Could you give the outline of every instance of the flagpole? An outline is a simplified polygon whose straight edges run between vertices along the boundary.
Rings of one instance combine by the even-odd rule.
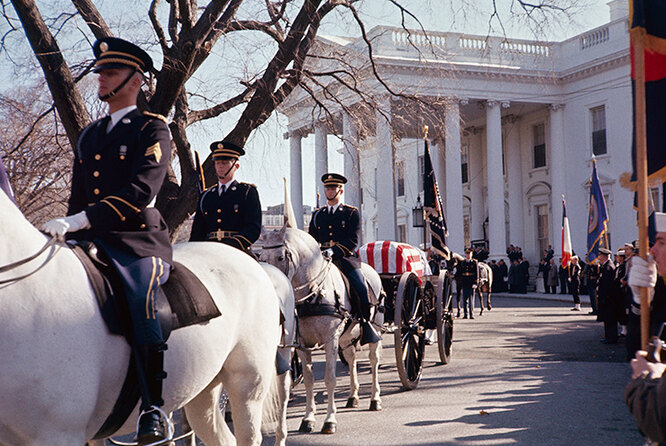
[[[646,125],[645,102],[645,71],[644,48],[644,31],[633,35],[632,42],[634,49],[635,73],[635,118],[636,140],[636,166],[638,189],[638,219],[639,253],[640,257],[647,260],[649,246],[648,235],[648,205],[647,186]],[[646,350],[649,340],[650,315],[649,311],[648,292],[647,288],[641,287],[640,292],[641,318],[641,344]]]
[[[425,202],[425,186],[424,188],[424,193],[423,216],[423,249],[426,253],[427,251],[428,228],[427,219],[426,209]],[[428,143],[427,141],[429,128],[428,125],[424,125],[423,128],[424,137],[423,135],[424,143],[424,156],[428,156],[425,152],[428,150]],[[423,174],[424,178],[421,179],[421,183],[425,185],[425,176],[428,174],[425,171],[425,158],[424,161],[424,170]]]

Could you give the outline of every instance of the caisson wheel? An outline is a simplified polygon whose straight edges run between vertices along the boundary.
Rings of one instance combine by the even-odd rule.
[[[425,327],[423,297],[419,279],[413,272],[406,272],[401,277],[396,294],[394,323],[395,327],[394,335],[395,343],[396,364],[401,382],[406,389],[411,390],[417,387],[422,371],[425,352]]]
[[[438,278],[436,307],[437,335],[437,341],[440,360],[443,364],[448,364],[450,360],[452,343],[453,327],[453,319],[450,311],[452,299],[452,285],[450,273],[447,271],[441,271]]]

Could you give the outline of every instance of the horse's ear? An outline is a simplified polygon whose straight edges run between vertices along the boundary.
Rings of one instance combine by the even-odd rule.
[[[286,232],[286,230],[288,226],[288,221],[285,221],[282,227],[279,231],[279,234],[280,238],[283,238]]]

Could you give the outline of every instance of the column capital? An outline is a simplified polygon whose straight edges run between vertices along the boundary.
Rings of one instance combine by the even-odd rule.
[[[483,108],[491,108],[495,107],[501,103],[497,100],[493,99],[488,99],[484,101],[482,101]]]
[[[469,98],[460,98],[458,99],[459,105],[465,106],[469,104]]]
[[[283,133],[283,137],[285,140],[294,137],[301,137],[299,138],[307,137],[308,134],[312,132],[312,129],[308,128],[300,128],[298,129],[294,129],[286,131],[288,132]]]
[[[550,110],[553,111],[558,111],[564,108],[565,104],[563,103],[554,103],[550,104]]]
[[[521,118],[513,114],[509,114],[503,117],[502,118],[502,123],[505,124],[512,124],[516,122]]]
[[[511,104],[510,101],[501,101],[501,106],[502,108],[507,109],[509,108]]]

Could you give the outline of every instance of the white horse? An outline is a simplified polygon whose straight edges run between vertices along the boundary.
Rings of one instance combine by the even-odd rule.
[[[61,446],[81,445],[92,438],[111,411],[122,386],[130,357],[130,348],[122,336],[109,335],[83,266],[70,250],[56,243],[32,260],[14,267],[9,266],[39,251],[50,240],[32,226],[5,194],[0,192],[0,359],[0,445]],[[196,435],[207,445],[257,445],[261,444],[262,404],[274,384],[276,351],[280,338],[278,299],[270,278],[259,264],[240,251],[218,243],[200,242],[174,246],[174,259],[189,268],[207,286],[222,315],[206,323],[182,328],[173,332],[165,355],[164,410],[169,412],[182,407]],[[235,439],[218,407],[222,385],[228,394],[233,414]],[[134,432],[138,406],[118,434]]]
[[[357,407],[359,403],[359,386],[356,367],[355,342],[360,336],[360,328],[358,323],[354,322],[345,330],[345,323],[350,317],[351,306],[341,273],[331,262],[322,256],[318,243],[307,232],[285,226],[269,233],[262,232],[263,248],[260,259],[276,266],[290,278],[293,286],[297,307],[316,301],[325,305],[335,306],[337,301],[341,310],[341,316],[322,315],[302,316],[298,318],[298,354],[303,364],[303,376],[306,389],[306,411],[299,430],[303,432],[313,432],[316,410],[313,392],[314,379],[312,368],[312,351],[317,348],[324,348],[326,355],[325,382],[327,390],[328,409],[321,433],[334,433],[337,425],[334,395],[336,383],[336,362],[339,344],[349,366],[350,374],[350,392],[346,407]],[[381,403],[378,373],[381,346],[380,342],[368,344],[372,375],[372,390],[370,410],[381,410]],[[378,297],[381,292],[381,279],[374,269],[364,263],[363,272],[373,293]],[[376,313],[373,323],[381,327],[383,323],[383,313]]]

